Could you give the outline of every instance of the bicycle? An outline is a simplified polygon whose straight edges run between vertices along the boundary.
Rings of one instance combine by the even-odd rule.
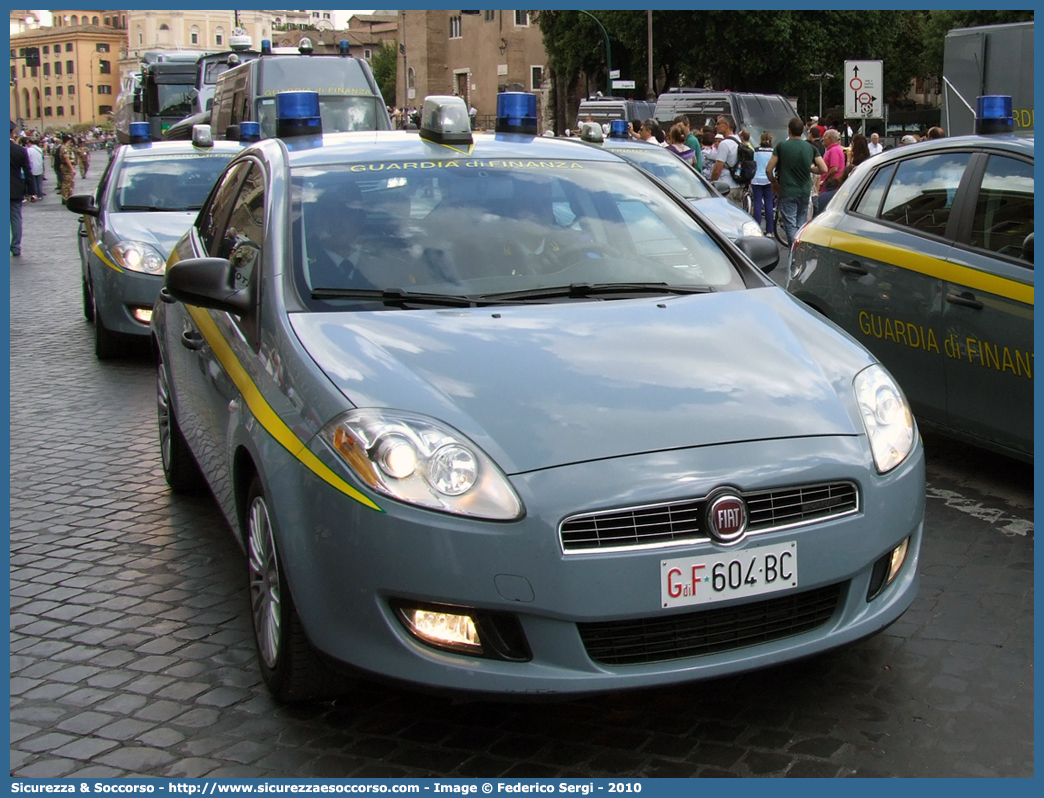
[[[781,204],[777,196],[774,214],[774,237],[779,244],[789,248],[792,244],[787,240],[781,210]],[[814,214],[814,204],[810,196],[806,217],[806,221],[811,220]]]

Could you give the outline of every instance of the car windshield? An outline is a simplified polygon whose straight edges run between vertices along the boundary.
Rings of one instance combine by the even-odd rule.
[[[605,149],[637,165],[662,181],[686,198],[692,200],[700,200],[715,196],[709,187],[697,174],[694,170],[677,156],[660,147],[636,148],[614,148],[610,142],[606,142]]]
[[[378,130],[377,101],[373,96],[352,96],[320,95],[320,112],[324,133],[363,131]],[[262,138],[272,137],[276,136],[275,117],[275,97],[259,99],[257,105],[257,118],[260,124]]]
[[[112,205],[116,211],[186,211],[199,210],[220,173],[231,157],[233,153],[202,152],[204,153],[189,153],[152,158],[135,158],[125,160],[116,179]]]
[[[720,245],[681,206],[629,165],[577,160],[540,161],[459,159],[442,161],[377,163],[300,168],[292,172],[295,278],[303,301],[314,310],[342,309],[352,303],[382,301],[389,306],[407,306],[411,297],[429,305],[451,296],[468,302],[565,301],[580,298],[621,298],[647,293],[687,293],[744,288],[742,277]]]

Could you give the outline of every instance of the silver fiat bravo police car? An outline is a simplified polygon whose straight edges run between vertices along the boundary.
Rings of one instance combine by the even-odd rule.
[[[81,217],[78,239],[81,259],[83,314],[94,326],[95,357],[106,359],[122,355],[129,340],[149,340],[152,309],[163,282],[164,263],[173,246],[191,225],[221,170],[243,145],[231,142],[214,142],[199,129],[192,142],[151,142],[147,123],[132,123],[131,144],[119,147],[108,164],[95,193],[74,195],[68,199],[67,208]]]
[[[858,640],[884,629],[909,607],[917,590],[925,491],[923,450],[904,394],[872,355],[774,284],[761,272],[779,257],[764,236],[730,243],[681,196],[610,152],[538,136],[533,95],[502,95],[497,134],[472,135],[465,105],[457,98],[427,98],[420,131],[323,134],[314,94],[280,94],[278,136],[247,148],[226,167],[194,225],[172,253],[152,324],[158,361],[159,429],[164,473],[176,492],[207,484],[246,552],[251,614],[263,679],[275,696],[288,701],[327,694],[345,671],[455,691],[517,695],[578,694],[678,683],[773,665]]]

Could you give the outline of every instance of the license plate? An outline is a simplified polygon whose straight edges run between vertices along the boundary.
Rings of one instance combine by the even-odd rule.
[[[661,605],[665,608],[703,604],[763,594],[791,588],[798,586],[797,549],[795,541],[720,554],[661,560]]]

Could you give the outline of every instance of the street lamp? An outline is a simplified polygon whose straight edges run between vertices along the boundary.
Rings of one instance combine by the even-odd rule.
[[[611,63],[611,48],[609,35],[602,23],[592,14],[581,9],[576,9],[581,13],[593,19],[600,29],[604,37],[605,48],[606,52],[607,85],[608,97],[613,95],[611,74],[612,70]]]
[[[93,119],[94,117],[94,87],[93,83],[86,83],[86,87],[90,88],[91,92],[91,110],[90,114],[92,127],[94,123]]]
[[[823,114],[822,97],[822,88],[824,79],[832,79],[834,75],[827,72],[823,72],[821,73],[810,73],[809,77],[815,80],[818,80],[819,86],[819,115],[821,119]]]

